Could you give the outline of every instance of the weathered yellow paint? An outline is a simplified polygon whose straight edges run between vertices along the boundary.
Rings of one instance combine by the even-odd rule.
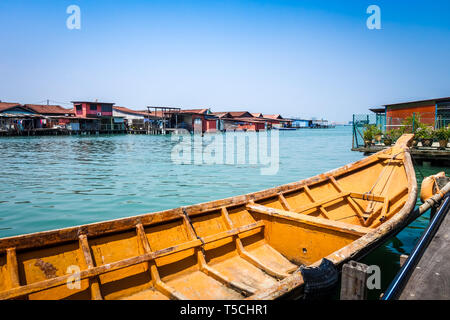
[[[95,224],[23,236],[0,239],[0,299],[22,298],[32,299],[213,299],[276,298],[303,284],[298,268],[302,265],[313,265],[326,256],[338,265],[350,257],[354,258],[370,244],[379,243],[391,230],[399,227],[414,206],[416,194],[416,183],[407,145],[412,136],[403,136],[394,147],[345,167],[302,181],[247,195],[187,207]],[[68,279],[67,269],[74,265],[80,268],[81,288],[69,289],[66,283]]]

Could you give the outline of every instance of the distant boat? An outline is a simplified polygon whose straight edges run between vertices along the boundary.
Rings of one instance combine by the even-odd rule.
[[[359,161],[311,178],[262,191],[185,207],[93,224],[0,239],[0,299],[158,299],[274,299],[294,294],[302,295],[305,284],[302,266],[312,267],[328,261],[332,267],[338,267],[350,260],[357,260],[386,241],[388,237],[405,226],[417,200],[417,183],[408,145],[412,140],[414,135],[403,135],[395,145]],[[78,277],[81,281],[77,287],[72,281]]]

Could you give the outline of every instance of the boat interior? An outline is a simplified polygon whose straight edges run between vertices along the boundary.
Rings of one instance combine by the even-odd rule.
[[[400,211],[408,198],[408,183],[404,165],[404,154],[393,155],[394,149],[388,149],[346,167],[302,181],[248,195],[107,222],[22,236],[0,239],[0,299],[245,299],[262,290],[268,290],[303,266],[312,264],[370,232]]]

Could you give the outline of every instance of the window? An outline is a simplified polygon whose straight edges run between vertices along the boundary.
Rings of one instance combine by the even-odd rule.
[[[104,112],[112,112],[112,105],[104,104],[102,104],[101,107],[101,111]]]
[[[76,111],[77,115],[78,114],[82,113],[82,106],[80,105],[75,105]]]
[[[97,104],[90,104],[90,110],[93,111],[97,111]]]

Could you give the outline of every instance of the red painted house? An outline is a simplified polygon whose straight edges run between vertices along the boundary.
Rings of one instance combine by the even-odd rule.
[[[177,117],[178,128],[184,128],[190,131],[200,132],[215,132],[218,128],[218,117],[212,114],[209,109],[185,109],[173,114]]]
[[[247,111],[233,111],[227,112],[214,112],[213,114],[219,118],[219,124],[220,130],[245,131],[262,131],[266,129],[267,119],[261,118],[262,114],[252,114]]]
[[[74,115],[72,110],[64,108],[58,105],[47,105],[29,104],[25,104],[24,107],[36,113],[36,114],[40,114],[46,116],[46,120],[42,120],[42,127],[46,127],[50,128],[54,127],[58,125],[61,126],[65,126],[69,124]]]
[[[234,118],[235,121],[237,121],[237,130],[250,131],[264,131],[266,127],[266,123],[264,120],[257,118],[248,118],[245,117],[241,118]]]
[[[97,102],[81,101],[73,101],[74,107],[74,112],[75,116],[80,117],[88,118],[92,118],[113,117],[113,107],[114,103]]]
[[[263,118],[267,120],[273,127],[291,127],[292,123],[292,120],[288,119],[284,119],[280,114],[276,114],[274,115],[264,115]]]
[[[90,130],[104,132],[121,131],[125,130],[124,121],[124,117],[113,117],[113,107],[114,103],[86,101],[72,101],[74,107],[73,112],[76,118],[80,119],[80,130]]]
[[[415,114],[416,117],[420,115],[421,122],[438,128],[448,126],[450,123],[450,97],[445,98],[441,98],[425,100],[391,104],[384,105],[385,109],[386,125],[393,126],[400,125],[403,120]]]

